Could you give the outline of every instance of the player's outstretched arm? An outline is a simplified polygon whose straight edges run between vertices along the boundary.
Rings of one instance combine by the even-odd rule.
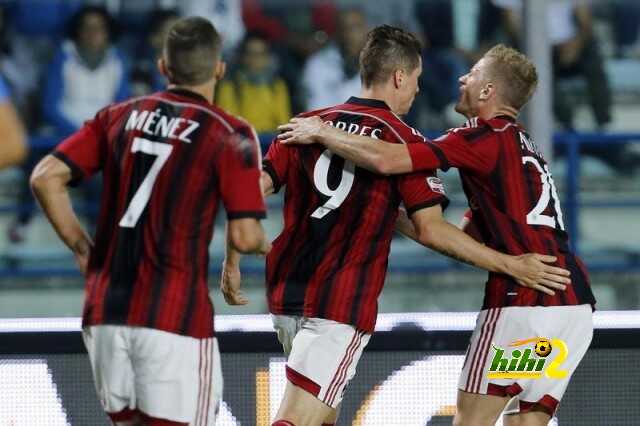
[[[554,295],[556,290],[565,290],[570,281],[569,276],[569,271],[547,264],[556,261],[555,256],[547,256],[536,254],[528,254],[520,256],[511,256],[494,250],[479,243],[455,226],[449,223],[442,217],[442,208],[438,205],[412,213],[411,217],[420,243],[450,257],[483,269],[494,272],[507,274],[513,276],[520,285],[538,290],[550,295]]]
[[[86,231],[84,230],[73,209],[67,186],[72,178],[71,169],[63,162],[51,155],[48,155],[38,163],[31,175],[30,182],[32,190],[48,219],[61,239],[73,252],[82,274],[86,274],[92,242]]]
[[[335,128],[325,123],[318,116],[302,118],[292,118],[290,122],[277,127],[282,133],[278,135],[278,139],[284,144],[308,144],[319,143],[345,159],[376,173],[386,175],[407,173],[413,170],[412,161],[407,148],[402,144],[394,144],[364,136],[352,134]]]
[[[240,263],[242,255],[241,251],[237,247],[237,241],[234,243],[234,233],[243,230],[232,229],[232,226],[236,220],[227,223],[226,228],[226,237],[225,258],[223,263],[220,287],[226,302],[230,305],[246,305],[248,300],[241,290],[241,278]],[[262,192],[265,197],[272,194],[274,189],[272,180],[267,173],[262,172],[260,181]],[[271,245],[265,237],[262,228],[258,223],[262,237],[262,242],[261,246],[255,253],[261,255],[265,255],[270,251]]]

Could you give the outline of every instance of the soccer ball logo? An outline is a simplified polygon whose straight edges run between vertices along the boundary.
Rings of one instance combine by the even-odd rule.
[[[552,351],[552,347],[550,341],[546,339],[541,339],[536,342],[535,347],[535,354],[541,357],[547,357],[551,352]]]

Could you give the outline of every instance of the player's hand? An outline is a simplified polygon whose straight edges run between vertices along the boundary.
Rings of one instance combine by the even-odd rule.
[[[555,295],[555,290],[564,291],[570,283],[570,273],[568,270],[550,265],[558,259],[553,256],[530,253],[514,257],[512,263],[509,267],[510,273],[517,281],[520,285],[537,290],[549,295]]]
[[[89,258],[89,254],[83,253],[76,253],[78,252],[74,253],[75,259],[78,266],[82,275],[82,276],[86,277],[88,268]]]
[[[324,123],[320,117],[314,116],[313,117],[299,118],[294,117],[288,123],[278,126],[278,130],[281,132],[278,136],[279,141],[286,144],[312,144],[318,142],[318,137],[326,130],[325,128],[330,126]]]
[[[87,273],[90,254],[92,247],[92,243],[90,239],[86,238],[81,238],[73,244],[72,249],[76,262],[79,268],[82,275],[86,277]]]
[[[222,293],[227,304],[234,306],[239,305],[244,305],[248,304],[248,300],[241,290],[241,277],[240,268],[228,266],[223,264],[220,286]]]
[[[271,251],[272,247],[271,243],[266,239],[265,239],[262,245],[258,250],[256,253],[259,256],[263,257],[265,256]]]

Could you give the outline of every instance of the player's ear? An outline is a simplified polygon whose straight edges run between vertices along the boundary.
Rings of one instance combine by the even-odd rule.
[[[157,61],[157,67],[160,73],[169,80],[170,80],[170,73],[169,73],[167,65],[163,57],[159,57]]]
[[[404,72],[404,71],[400,69],[396,69],[398,70],[395,70],[393,76],[394,82],[394,86],[397,90],[398,89],[403,86],[402,85],[405,77]]]
[[[485,101],[489,99],[495,92],[495,87],[492,83],[488,83],[481,89],[479,99]]]
[[[222,80],[225,74],[226,70],[226,64],[224,61],[220,60],[216,63],[215,72],[215,77],[217,81],[218,81]]]

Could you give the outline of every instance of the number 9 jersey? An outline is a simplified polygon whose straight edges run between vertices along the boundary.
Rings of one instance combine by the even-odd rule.
[[[265,216],[265,207],[259,183],[261,160],[260,148],[254,131],[248,124],[209,104],[203,96],[181,89],[170,90],[112,105],[101,110],[76,133],[59,145],[53,155],[67,164],[72,172],[73,184],[102,170],[103,189],[94,246],[90,257],[82,325],[115,324],[147,327],[197,338],[213,337],[213,309],[208,290],[208,248],[212,238],[219,201],[223,202],[229,220],[248,217],[259,219]]]
[[[489,120],[474,118],[468,121],[464,127],[453,129],[433,142],[413,144],[408,147],[414,170],[455,167],[459,169],[462,182],[472,213],[472,219],[484,243],[495,250],[514,255],[518,255],[530,252],[557,256],[557,265],[571,271],[571,283],[564,292],[558,292],[552,296],[518,285],[512,277],[491,272],[485,290],[484,309],[508,306],[545,306],[595,304],[586,269],[582,262],[570,249],[557,190],[548,165],[534,142],[524,129],[507,116],[500,116]]]
[[[369,333],[373,331],[377,314],[377,299],[383,287],[387,267],[389,250],[400,203],[403,203],[409,213],[440,204],[445,208],[448,201],[442,184],[433,171],[399,176],[381,176],[357,167],[319,145],[301,146],[289,146],[274,141],[265,157],[264,169],[271,177],[276,191],[286,185],[284,208],[284,229],[275,241],[267,259],[267,293],[271,314],[322,318],[352,325]],[[329,124],[347,131],[394,143],[422,143],[424,138],[394,115],[384,101],[351,97],[345,104],[303,114],[305,116],[318,116]]]

